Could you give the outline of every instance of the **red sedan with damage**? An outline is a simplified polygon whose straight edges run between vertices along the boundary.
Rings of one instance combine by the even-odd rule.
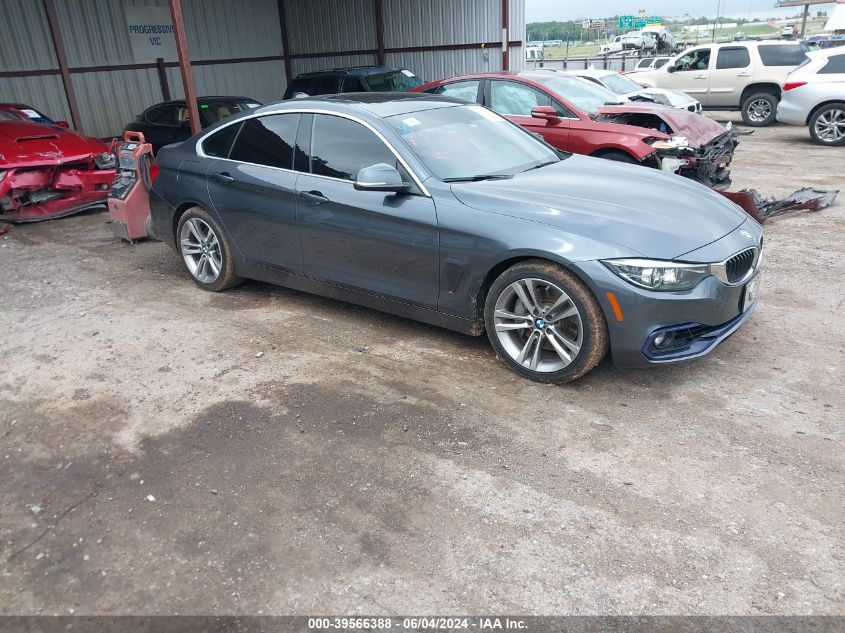
[[[100,141],[56,126],[27,121],[0,118],[0,220],[15,222],[29,222],[56,218],[76,213],[94,206],[104,205],[114,176],[114,157],[107,146]]]
[[[656,104],[624,103],[611,91],[580,78],[547,70],[499,72],[461,76],[429,83],[413,90],[449,96],[483,105],[542,137],[550,144],[560,150],[659,168],[691,178],[715,189],[724,189],[730,185],[730,165],[737,142],[737,132],[701,115]]]

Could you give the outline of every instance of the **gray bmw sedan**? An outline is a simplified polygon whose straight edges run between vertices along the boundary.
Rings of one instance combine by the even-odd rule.
[[[175,249],[196,284],[209,291],[224,291],[248,277],[355,303],[474,335],[486,332],[498,356],[515,371],[536,381],[572,381],[595,367],[609,351],[617,366],[636,367],[686,360],[706,355],[747,321],[755,306],[760,279],[762,228],[729,200],[690,179],[620,163],[558,152],[526,131],[481,106],[427,94],[367,93],[310,98],[270,105],[230,118],[180,144],[164,147],[157,156],[160,171],[150,195],[155,234]]]

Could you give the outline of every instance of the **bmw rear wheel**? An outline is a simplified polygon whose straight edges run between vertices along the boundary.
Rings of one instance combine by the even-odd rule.
[[[555,264],[539,260],[530,260],[516,265],[504,272],[491,286],[485,305],[485,324],[491,343],[501,359],[518,373],[535,381],[560,383],[574,380],[594,368],[606,354],[609,348],[607,327],[600,306],[590,291],[574,274]]]
[[[192,207],[181,216],[177,230],[177,245],[184,264],[196,284],[209,291],[220,291],[238,284],[242,281],[235,273],[229,244],[220,226],[208,212],[200,207]]]

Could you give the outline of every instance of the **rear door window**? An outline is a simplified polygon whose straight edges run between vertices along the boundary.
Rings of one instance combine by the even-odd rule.
[[[791,44],[784,44],[782,45],[767,45],[758,47],[758,51],[762,61],[765,66],[786,66],[793,67],[802,63],[806,57],[805,53],[799,45]]]
[[[478,92],[480,81],[475,80],[473,81],[464,81],[456,82],[440,86],[434,90],[435,94],[451,97],[473,103],[477,102]]]
[[[341,92],[345,93],[356,92],[363,92],[367,90],[359,77],[345,77],[342,81]]]
[[[233,143],[242,124],[237,124],[229,125],[214,133],[204,140],[202,144],[202,150],[208,156],[219,158],[228,158]]]
[[[177,116],[180,106],[176,104],[167,104],[163,105],[155,106],[146,111],[145,117],[148,122],[160,125],[169,125],[174,126],[178,125]]]
[[[841,74],[845,73],[845,54],[841,54],[839,55],[835,55],[830,57],[824,67],[819,70],[817,74]]]
[[[312,174],[353,181],[361,169],[379,163],[385,163],[397,168],[397,159],[385,143],[370,130],[361,124],[341,117],[320,114],[314,116],[313,130],[311,144],[310,170]]]
[[[736,47],[722,48],[718,50],[716,69],[735,69],[748,67],[750,64],[750,55],[747,47]]]
[[[670,58],[662,58],[664,59],[657,59],[655,63],[653,68],[658,69],[668,63],[669,59]]]
[[[279,168],[292,169],[293,163],[293,152],[300,115],[293,113],[252,118],[245,121],[229,156],[231,160]]]

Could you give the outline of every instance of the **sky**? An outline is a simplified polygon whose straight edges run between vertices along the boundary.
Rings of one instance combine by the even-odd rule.
[[[677,16],[688,13],[695,16],[705,15],[713,18],[716,14],[717,0],[526,0],[526,17],[528,22],[559,21],[588,18],[601,18],[617,14],[624,15],[637,15],[640,9],[645,9],[648,15]],[[719,15],[730,17],[762,18],[771,17],[783,18],[801,12],[802,7],[793,7],[785,9],[774,9],[775,0],[719,0]],[[827,4],[810,7],[812,14],[819,10],[831,10],[835,5],[835,1]]]

